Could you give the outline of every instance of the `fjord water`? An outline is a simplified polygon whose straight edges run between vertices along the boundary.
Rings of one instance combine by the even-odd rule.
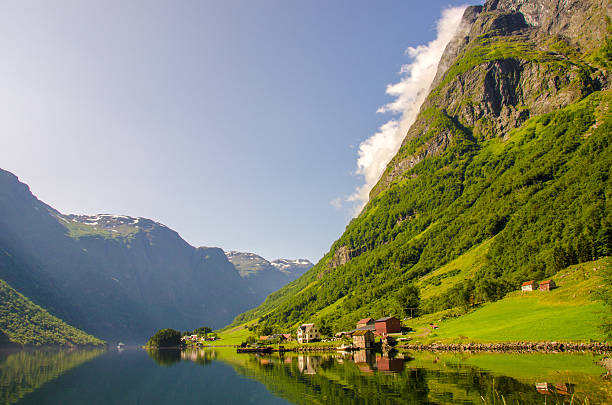
[[[600,375],[605,371],[594,363],[602,356],[587,354],[469,354],[399,353],[393,359],[376,353],[301,355],[293,353],[265,355],[237,354],[232,347],[183,351],[165,350],[147,352],[141,349],[115,350],[45,350],[0,352],[0,404],[165,404],[169,403],[278,404],[379,404],[383,403],[424,404],[464,403],[511,404],[564,404],[575,403],[612,404],[612,383],[603,380]]]

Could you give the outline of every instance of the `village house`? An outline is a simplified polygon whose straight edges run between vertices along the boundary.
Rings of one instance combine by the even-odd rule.
[[[298,327],[297,332],[297,339],[299,343],[308,343],[312,342],[316,340],[320,340],[321,336],[319,332],[313,323],[303,324]]]
[[[533,291],[537,289],[537,284],[534,280],[530,280],[523,283],[521,287],[521,291],[525,292],[526,291]]]
[[[401,323],[399,319],[391,316],[392,317],[386,317],[375,320],[375,328],[376,334],[382,336],[386,335],[390,333],[401,333]]]
[[[374,348],[375,339],[372,331],[368,330],[357,330],[352,334],[353,345],[359,348],[364,349],[369,349]]]
[[[553,280],[543,280],[539,285],[539,290],[542,291],[549,291],[557,287]]]
[[[368,318],[370,317],[359,320],[356,326],[357,329],[363,328],[367,326],[373,325],[375,324],[375,320],[372,318]]]
[[[265,339],[260,339],[263,340],[272,341],[276,340],[283,341],[288,340],[287,337],[287,336],[291,337],[291,335],[289,334],[272,334],[274,335],[264,336],[263,336],[259,338],[264,338],[265,336]]]
[[[180,340],[184,342],[190,341],[193,342],[198,342],[199,338],[198,339],[198,335],[184,335],[186,336],[182,336]]]
[[[283,336],[285,340],[290,341],[294,340],[293,339],[291,334],[282,334],[282,336]]]

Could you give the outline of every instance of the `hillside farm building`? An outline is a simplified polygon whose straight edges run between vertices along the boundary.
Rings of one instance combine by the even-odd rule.
[[[358,330],[353,333],[352,337],[354,346],[364,349],[369,349],[374,347],[375,340],[374,335],[371,330]]]
[[[394,317],[385,317],[375,320],[375,326],[376,334],[381,335],[381,336],[386,335],[390,333],[401,333],[401,323],[399,319]]]
[[[375,320],[372,318],[365,318],[358,321],[358,322],[356,326],[357,329],[359,329],[363,328],[367,326],[373,325],[375,324]]]
[[[526,291],[533,291],[537,289],[537,284],[534,280],[530,280],[523,283],[521,287],[521,291],[525,292]]]
[[[540,283],[539,288],[540,291],[549,291],[557,287],[553,280],[545,280]]]

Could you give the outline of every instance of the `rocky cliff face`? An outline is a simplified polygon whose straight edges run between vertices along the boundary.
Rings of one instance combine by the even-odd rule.
[[[484,6],[473,6],[466,9],[462,22],[454,38],[448,45],[443,55],[430,94],[422,106],[420,115],[409,131],[398,153],[390,163],[379,182],[373,189],[370,196],[375,196],[428,156],[435,156],[443,152],[456,136],[469,137],[478,140],[494,137],[504,137],[532,116],[547,113],[565,107],[592,92],[611,88],[612,82],[609,66],[590,57],[605,43],[612,10],[611,2],[604,0],[500,0],[486,2]]]
[[[530,0],[496,0],[487,2],[484,7],[485,12],[498,12],[505,13],[512,12],[522,16],[528,25],[536,29],[539,34],[549,36],[560,36],[568,40],[572,45],[577,46],[579,51],[586,51],[600,45],[605,39],[608,34],[607,28],[610,21],[602,17],[610,17],[612,13],[612,4],[607,0],[540,0],[536,1]]]

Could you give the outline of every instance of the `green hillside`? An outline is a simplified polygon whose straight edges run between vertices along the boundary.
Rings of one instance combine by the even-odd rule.
[[[580,48],[577,30],[568,29],[566,38],[528,26],[516,11],[496,9],[495,2],[487,2],[483,8],[469,8],[464,19],[472,27],[456,54],[442,56],[453,61],[429,95],[401,147],[370,196],[370,201],[318,264],[305,275],[269,297],[262,305],[237,317],[232,326],[255,320],[261,328],[287,330],[302,322],[314,321],[331,330],[346,330],[362,317],[393,315],[404,317],[410,314],[407,303],[415,301],[413,284],[420,289],[418,312],[426,314],[498,300],[518,288],[523,280],[548,278],[568,266],[608,256],[612,250],[612,210],[610,206],[612,155],[612,116],[610,109],[612,94],[604,79],[610,77],[604,63],[591,55],[610,55],[611,39],[591,37],[594,49]],[[590,24],[607,26],[609,19],[603,11]],[[596,17],[597,2],[588,2]]]
[[[5,282],[0,279],[0,338],[3,334],[10,342],[22,345],[40,346],[45,345],[59,345],[63,346],[86,345],[100,346],[105,345],[103,341],[71,326],[50,314],[13,289]]]
[[[609,257],[596,261],[572,266],[551,277],[559,287],[549,292],[537,291],[524,293],[517,291],[509,294],[501,300],[486,304],[462,316],[463,310],[456,311],[448,310],[414,319],[405,323],[417,330],[413,336],[415,341],[435,341],[454,342],[467,341],[484,342],[507,341],[604,341],[606,336],[600,326],[603,320],[609,313],[602,303],[597,300],[596,294],[605,282],[602,276],[612,270],[612,261]],[[431,322],[436,324],[439,328],[434,330],[427,325]]]

